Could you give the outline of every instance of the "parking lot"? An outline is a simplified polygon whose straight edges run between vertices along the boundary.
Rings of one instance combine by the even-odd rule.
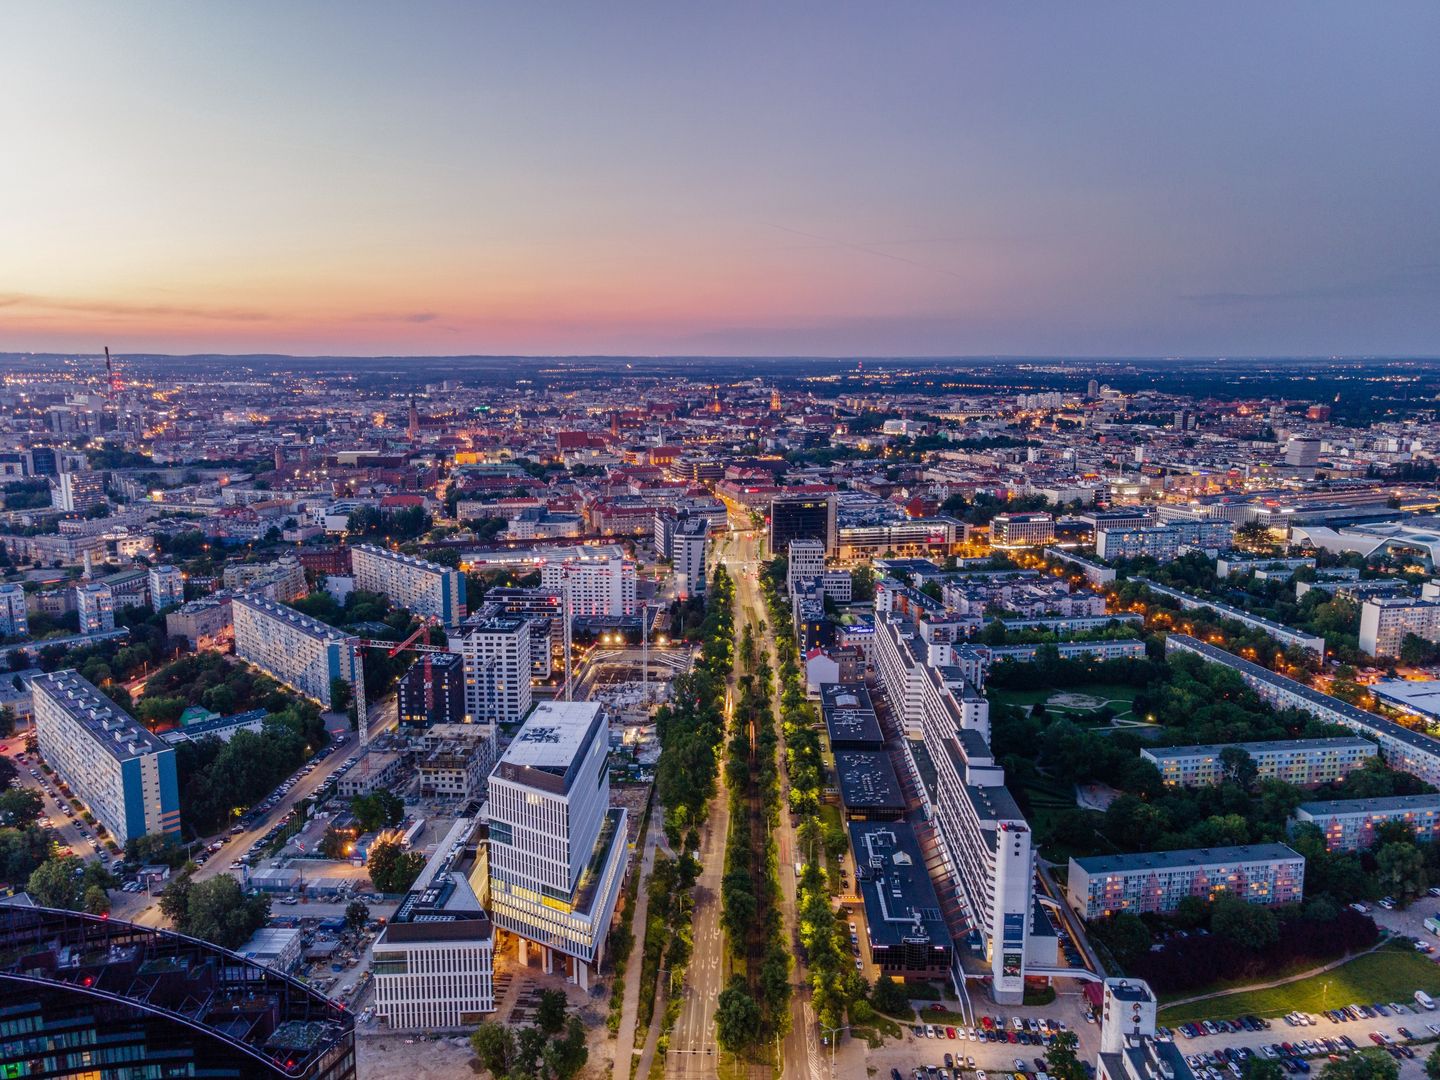
[[[1389,1003],[1354,1003],[1372,1014],[1367,1016],[1357,1008],[1353,1016],[1335,1009],[1329,1014],[1292,1014],[1291,1019],[1273,1018],[1266,1029],[1263,1021],[1246,1028],[1239,1017],[1220,1022],[1213,1033],[1187,1024],[1173,1033],[1176,1042],[1200,1080],[1228,1080],[1239,1075],[1242,1061],[1233,1060],[1232,1050],[1278,1061],[1291,1075],[1303,1076],[1329,1060],[1331,1056],[1341,1057],[1360,1049],[1383,1047],[1396,1056],[1403,1079],[1423,1076],[1423,1063],[1431,1048],[1427,1045],[1408,1046],[1412,1043],[1430,1043],[1440,1037],[1440,1011],[1427,1011],[1413,1001]]]
[[[935,1078],[943,1071],[953,1080],[978,1080],[982,1071],[988,1080],[997,1080],[996,1073],[1011,1077],[1020,1070],[1031,1080],[1043,1071],[1037,1064],[1037,1057],[1043,1065],[1047,1037],[1029,1026],[1029,1021],[1038,1027],[1043,1019],[1051,1037],[1060,1030],[1073,1030],[1079,1038],[1080,1060],[1093,1062],[1099,1047],[1099,1028],[1085,1020],[1086,1004],[1077,983],[1067,981],[1054,1003],[1039,1007],[1000,1005],[972,996],[980,1027],[956,1025],[953,1020],[928,1024],[933,1036],[906,1024],[902,1039],[888,1039],[883,1046],[872,1050],[862,1040],[844,1039],[835,1048],[835,1076],[864,1076],[867,1068],[878,1068],[880,1077],[888,1077],[894,1067],[906,1080],[933,1065]],[[1017,1018],[1026,1024],[1024,1043],[1014,1023]],[[989,1016],[991,1028],[986,1030],[982,1018]],[[952,1065],[945,1065],[945,1054],[950,1054]],[[957,1003],[947,1002],[945,1007],[954,1010]],[[1025,1067],[1017,1071],[1016,1060]]]

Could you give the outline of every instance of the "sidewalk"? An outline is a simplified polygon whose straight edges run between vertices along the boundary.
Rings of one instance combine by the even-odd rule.
[[[616,1080],[628,1080],[630,1062],[634,1054],[634,1029],[637,1015],[640,984],[640,962],[648,910],[648,891],[646,885],[653,870],[654,857],[660,835],[663,813],[657,802],[652,808],[647,833],[642,839],[642,854],[636,872],[639,876],[635,910],[630,924],[635,938],[627,965],[620,1025],[614,1041],[614,1061],[612,1076]]]

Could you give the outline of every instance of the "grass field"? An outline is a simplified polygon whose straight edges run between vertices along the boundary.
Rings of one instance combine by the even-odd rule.
[[[1440,996],[1440,965],[1409,948],[1396,946],[1363,955],[1323,974],[1268,989],[1236,992],[1182,1006],[1161,1009],[1159,1021],[1170,1026],[1200,1019],[1228,1018],[1248,1014],[1267,1017],[1280,1016],[1292,1011],[1321,1012],[1328,1008],[1357,1003],[1409,1001],[1417,989]]]
[[[1108,704],[1118,718],[1129,718],[1131,706],[1138,688],[1116,684],[1095,683],[1063,688],[1050,688],[1034,690],[1017,690],[999,689],[991,691],[987,695],[992,703],[997,705],[1006,704],[1028,708],[1037,703],[1044,703],[1048,712],[1062,715],[1089,712],[1093,709],[1078,709],[1051,702],[1057,695],[1074,694],[1086,696]]]

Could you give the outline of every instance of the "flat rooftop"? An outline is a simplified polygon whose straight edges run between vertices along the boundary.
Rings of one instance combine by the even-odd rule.
[[[1381,700],[1423,715],[1440,716],[1440,680],[1421,680],[1383,679],[1371,685],[1370,690]]]
[[[1322,817],[1354,814],[1401,813],[1408,811],[1422,811],[1440,808],[1440,794],[1423,794],[1419,795],[1312,801],[1298,804],[1297,809],[1313,817]]]
[[[1289,846],[1279,843],[1138,853],[1122,855],[1073,858],[1069,861],[1091,875],[1130,872],[1141,870],[1179,869],[1200,866],[1263,862],[1270,863],[1303,858]]]
[[[867,929],[872,946],[887,947],[927,940],[936,950],[949,950],[952,943],[934,888],[926,871],[924,858],[910,826],[901,822],[851,822],[848,827],[856,861],[857,883],[865,905]]]
[[[1355,736],[1308,739],[1185,745],[1181,746],[1144,748],[1144,754],[1158,760],[1195,756],[1218,756],[1221,751],[1227,748],[1239,748],[1251,755],[1271,753],[1297,753],[1309,751],[1375,748],[1374,742]]]
[[[903,811],[906,805],[898,779],[888,753],[881,751],[839,751],[835,753],[836,770],[842,802],[847,810],[888,810]]]
[[[867,689],[861,684],[820,684],[822,714],[833,746],[857,745],[867,748],[883,747],[884,736]]]
[[[492,774],[502,779],[529,785],[562,794],[568,790],[591,742],[606,727],[600,703],[555,701],[536,705],[513,740],[501,756]]]
[[[268,599],[262,596],[245,594],[235,597],[232,603],[258,612],[277,620],[285,622],[311,636],[323,640],[345,640],[346,636],[343,631],[304,614],[283,604]]]
[[[459,571],[440,564],[370,544],[354,545],[353,550],[402,564],[413,569],[440,574],[458,574]]]
[[[95,743],[104,748],[112,757],[122,761],[170,750],[169,745],[153,734],[72,669],[34,677],[30,683],[32,690],[40,690],[60,705],[71,718],[86,729]]]

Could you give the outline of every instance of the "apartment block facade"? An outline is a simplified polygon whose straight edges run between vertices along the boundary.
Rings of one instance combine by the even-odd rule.
[[[161,833],[179,837],[181,827],[180,800],[174,749],[156,737],[72,669],[35,677],[31,680],[36,738],[40,752],[120,846],[141,835]]]
[[[373,545],[363,544],[351,547],[351,561],[356,588],[385,595],[394,605],[406,608],[414,614],[436,618],[448,627],[456,624],[466,615],[466,577],[460,570]]]
[[[260,596],[239,596],[231,604],[236,656],[254,665],[288,686],[329,708],[331,697],[331,680],[339,678],[353,688],[360,673],[351,640],[341,631],[275,601]]]
[[[1184,897],[1197,896],[1208,901],[1227,893],[1250,903],[1272,905],[1296,904],[1303,899],[1305,859],[1286,845],[1274,843],[1210,849],[1194,849],[1069,859],[1067,898],[1072,908],[1087,920],[1109,916],[1119,912],[1156,913],[1172,912]]]
[[[1222,752],[1227,749],[1243,750],[1255,764],[1260,778],[1279,780],[1299,786],[1314,786],[1340,780],[1378,754],[1378,747],[1371,741],[1356,737],[1195,745],[1140,749],[1141,757],[1155,764],[1167,786],[1195,787],[1219,784],[1223,778]]]
[[[452,649],[459,652],[464,662],[465,701],[466,719],[473,723],[513,722],[522,719],[531,708],[532,637],[528,618],[516,615],[480,615],[465,620],[451,642]]]
[[[1427,794],[1421,795],[1320,801],[1301,803],[1293,813],[1293,823],[1313,823],[1321,829],[1328,851],[1356,851],[1370,848],[1376,843],[1378,826],[1387,823],[1400,823],[1411,828],[1417,841],[1427,843],[1432,842],[1440,832],[1440,795]]]

